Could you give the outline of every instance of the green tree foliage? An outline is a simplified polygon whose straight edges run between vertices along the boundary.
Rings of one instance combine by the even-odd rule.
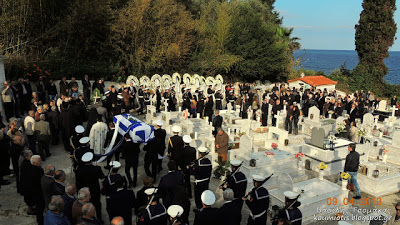
[[[113,33],[112,38],[113,45],[119,54],[120,63],[130,68],[134,74],[168,73],[175,72],[183,67],[189,55],[193,41],[195,24],[189,13],[182,4],[177,3],[172,0],[158,0],[154,1],[148,0],[131,0],[126,7],[121,10],[112,28]]]
[[[383,77],[388,73],[388,69],[384,63],[384,59],[389,56],[388,50],[393,44],[395,35],[397,28],[393,16],[396,9],[395,0],[364,0],[363,5],[363,10],[360,16],[359,23],[355,26],[356,30],[355,39],[356,49],[359,59],[359,63],[353,71],[352,75],[355,89],[374,90],[381,94],[386,84]]]
[[[265,21],[262,13],[259,12],[260,8],[266,7],[262,3],[256,0],[252,0],[248,1],[238,2],[232,17],[232,23],[230,31],[230,35],[231,37],[227,45],[230,52],[243,58],[244,60],[235,65],[230,76],[249,81],[260,80],[267,80],[271,81],[286,80],[288,75],[288,66],[289,60],[285,53],[285,45],[278,43],[276,36],[276,32],[277,24],[267,23],[271,21]]]
[[[177,72],[183,73],[187,72],[213,76],[219,73],[225,75],[227,79],[248,81],[259,80],[284,81],[287,77],[293,50],[299,47],[296,38],[292,38],[292,29],[281,28],[282,19],[273,7],[275,0],[155,0],[0,0],[0,54],[4,54],[10,58],[6,63],[7,78],[25,76],[29,76],[26,66],[35,64],[49,72],[48,76],[58,80],[61,76],[75,76],[80,78],[87,73],[91,78],[100,77],[107,79],[119,79],[130,74],[141,75],[163,74]]]

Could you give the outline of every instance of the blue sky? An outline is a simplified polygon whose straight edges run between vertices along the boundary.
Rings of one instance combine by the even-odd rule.
[[[354,39],[355,30],[354,27],[358,22],[362,8],[362,0],[276,0],[275,5],[276,10],[283,16],[283,25],[287,27],[294,27],[294,36],[301,38],[302,49],[324,49],[347,50],[355,50]],[[398,8],[395,14],[395,20],[398,25],[396,36],[399,38],[390,49],[392,51],[400,51],[400,37],[399,32],[400,28],[400,13]]]

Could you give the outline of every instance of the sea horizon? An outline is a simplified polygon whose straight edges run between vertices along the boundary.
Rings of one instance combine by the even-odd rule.
[[[341,50],[311,49],[302,49],[295,52],[294,53],[295,58],[304,57],[300,65],[301,66],[295,69],[302,69],[318,71],[322,71],[328,76],[331,72],[345,64],[347,69],[352,70],[357,66],[358,62],[358,56],[356,50]],[[385,64],[389,68],[389,73],[385,77],[386,81],[391,84],[400,84],[400,51],[389,51],[389,57],[384,60]]]

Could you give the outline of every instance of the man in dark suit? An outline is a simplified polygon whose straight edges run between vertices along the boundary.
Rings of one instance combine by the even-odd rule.
[[[135,204],[135,196],[132,190],[128,190],[124,188],[124,183],[123,179],[119,178],[115,181],[116,192],[111,195],[109,201],[109,212],[110,220],[113,218],[117,216],[121,216],[123,218],[126,225],[132,225],[132,209],[134,208]]]
[[[241,199],[235,199],[233,190],[229,188],[227,188],[223,193],[223,197],[226,202],[218,209],[218,216],[219,220],[218,224],[223,225],[240,225],[242,218],[241,212],[242,206],[243,204]]]
[[[66,82],[66,77],[64,76],[59,83],[60,92],[60,96],[61,95],[69,96],[68,95],[69,89],[68,91],[69,85],[67,81]]]
[[[96,209],[97,218],[102,222],[101,204],[100,199],[101,194],[100,191],[99,179],[103,179],[106,177],[102,171],[100,166],[96,166],[92,165],[93,153],[87,151],[82,157],[82,161],[84,165],[78,167],[76,174],[76,185],[78,189],[84,187],[88,187],[90,191],[91,197],[91,201],[94,205]]]
[[[213,125],[214,129],[213,133],[214,137],[216,136],[218,128],[222,127],[223,120],[222,116],[219,115],[219,110],[215,110],[215,116],[212,122],[212,127]]]
[[[40,156],[38,155],[33,155],[30,160],[32,165],[31,169],[27,171],[28,173],[26,177],[27,177],[27,184],[30,186],[24,191],[24,195],[29,196],[29,198],[33,200],[34,204],[36,207],[36,218],[38,225],[43,225],[44,221],[43,210],[44,212],[44,206],[45,206],[43,194],[41,186],[41,178],[44,174],[44,172],[42,168],[41,167],[42,162]]]
[[[91,84],[88,78],[88,75],[85,75],[83,80],[82,81],[83,91],[85,104],[88,105],[90,104],[90,98]]]
[[[169,170],[168,174],[167,174],[161,178],[159,185],[159,190],[160,196],[163,200],[163,202],[166,207],[170,206],[174,197],[174,191],[176,186],[185,184],[184,179],[184,175],[183,177],[182,173],[176,171],[177,167],[175,161],[171,160],[168,163],[168,170]]]
[[[55,171],[55,167],[51,165],[47,165],[45,168],[44,173],[40,180],[42,193],[44,198],[45,208],[47,211],[47,207],[53,194],[55,182],[54,177]]]
[[[104,145],[105,146],[109,146],[110,144],[115,131],[115,125],[113,122],[109,122],[109,130],[106,135],[106,139]],[[119,161],[120,155],[121,150],[118,147],[113,153],[108,156],[107,157],[107,166],[105,166],[106,169],[110,169],[110,167],[109,165],[111,161],[113,155],[115,156],[115,160],[118,161]],[[117,135],[117,137],[112,148],[113,148],[119,143],[121,139],[121,135]]]
[[[140,144],[138,143],[134,143],[131,138],[128,132],[124,137],[125,138],[125,142],[121,148],[122,154],[125,155],[125,173],[127,177],[129,183],[129,187],[136,187],[137,179],[137,171],[139,159],[140,148]],[[133,181],[130,171],[132,167],[133,171]]]
[[[76,192],[76,188],[75,184],[67,184],[65,188],[65,192],[62,196],[62,197],[64,201],[64,208],[63,212],[70,222],[72,223],[72,206],[76,199],[75,196]]]
[[[54,175],[55,182],[54,184],[53,191],[53,195],[60,195],[62,196],[65,192],[65,183],[64,183],[66,179],[66,173],[62,170],[57,170]]]
[[[57,110],[57,108],[56,106],[52,106],[51,109],[51,111],[47,113],[48,123],[49,121],[50,127],[51,137],[52,143],[53,145],[57,145],[59,140],[59,131],[61,127],[60,126],[60,114]]]
[[[350,118],[349,122],[352,123],[350,122],[355,122],[355,120],[357,116],[357,111],[356,106],[357,105],[353,104],[351,106],[350,113],[349,111]]]
[[[264,98],[263,103],[261,107],[261,111],[262,115],[261,117],[262,121],[262,126],[267,126],[268,124],[268,116],[269,104],[267,98]]]

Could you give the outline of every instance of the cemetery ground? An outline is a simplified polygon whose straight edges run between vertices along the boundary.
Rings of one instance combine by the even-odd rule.
[[[4,177],[12,182],[10,185],[5,186],[1,186],[0,193],[0,224],[10,224],[31,225],[36,224],[35,220],[35,216],[27,216],[26,211],[27,207],[22,198],[16,191],[14,178]],[[57,169],[63,169],[67,174],[67,182],[74,182],[75,180],[71,167],[71,162],[69,158],[69,153],[64,150],[61,142],[58,146],[51,146],[52,157],[48,158],[42,165],[43,169],[46,165],[50,164],[54,165]],[[354,200],[354,207],[361,209],[374,209],[375,207],[379,209],[389,209],[391,214],[393,214],[393,210],[396,203],[400,201],[400,193],[397,193],[381,197],[382,201],[382,205],[359,205],[362,204],[361,200]],[[220,207],[223,203],[222,192],[218,187],[221,181],[212,177],[210,185],[210,189],[216,194],[217,200],[213,207]],[[133,189],[135,193],[142,188],[142,179],[145,175],[144,168],[144,160],[139,160],[137,187]],[[337,224],[336,221],[311,221],[302,224],[309,224],[316,225],[320,224],[324,225]],[[242,211],[242,224],[247,224],[247,219],[249,214],[249,210],[245,204]],[[107,214],[105,209],[106,207],[104,195],[102,201],[103,220],[105,221],[105,224],[109,224],[108,214]],[[161,177],[167,173],[166,165],[168,160],[164,158],[163,165],[163,169],[161,173],[157,175],[156,185],[157,185]],[[326,176],[324,178],[334,183],[338,183],[338,174]],[[318,177],[316,172],[306,170],[307,179]],[[121,160],[122,166],[119,172],[125,176],[124,167],[124,159]],[[193,224],[194,217],[194,213],[190,211],[190,224]],[[99,164],[103,170],[106,175],[108,171],[102,168],[106,163],[103,162]],[[194,197],[191,201],[191,210],[195,208]],[[367,198],[373,198],[373,196],[369,196],[365,193],[362,193],[362,197]],[[140,159],[143,159],[145,152],[141,151],[140,155]],[[350,193],[349,198],[355,196],[354,193]],[[270,219],[271,215],[268,215],[268,219]],[[367,222],[358,224],[368,224]],[[137,116],[141,119],[144,119],[140,116]],[[343,207],[338,205],[339,209]],[[361,190],[364,188],[361,185]],[[331,214],[333,217],[334,213]]]

